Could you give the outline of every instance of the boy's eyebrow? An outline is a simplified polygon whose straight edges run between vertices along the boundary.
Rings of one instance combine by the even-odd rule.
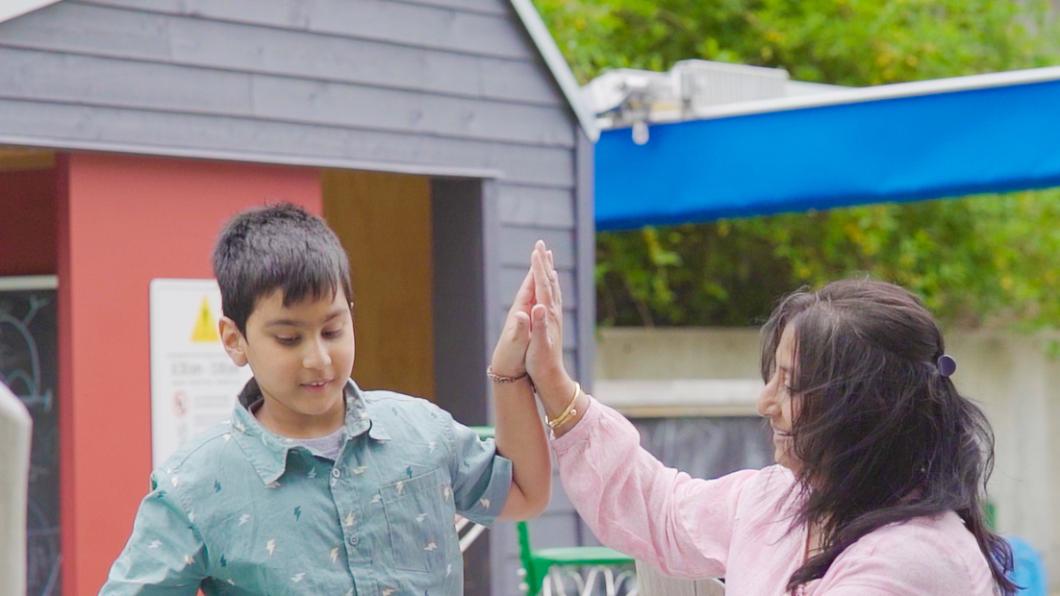
[[[266,327],[283,326],[303,327],[307,324],[302,321],[291,319],[276,319],[265,324]],[[327,316],[323,321],[325,324],[342,315],[345,310],[345,307],[338,307]]]

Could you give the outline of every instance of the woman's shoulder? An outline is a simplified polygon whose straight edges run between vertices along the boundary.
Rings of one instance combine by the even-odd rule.
[[[929,552],[973,555],[975,559],[983,559],[981,563],[986,564],[977,542],[960,517],[953,511],[947,511],[935,515],[918,517],[881,527],[865,536],[854,545],[872,549],[877,551],[900,545],[904,545],[903,552]]]
[[[825,578],[851,585],[864,585],[870,588],[871,582],[882,581],[928,594],[966,593],[971,594],[993,594],[993,581],[989,567],[974,537],[954,511],[949,511],[935,515],[919,517],[882,527],[864,536],[848,548],[836,559]]]

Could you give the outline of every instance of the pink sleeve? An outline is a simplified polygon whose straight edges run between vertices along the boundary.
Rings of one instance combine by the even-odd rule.
[[[638,431],[623,416],[594,399],[579,423],[565,435],[553,440],[564,489],[579,513],[603,544],[655,565],[668,575],[698,578],[724,576],[738,498],[743,487],[757,472],[753,470],[741,471],[713,480],[694,479],[684,473],[664,466],[640,446]]]

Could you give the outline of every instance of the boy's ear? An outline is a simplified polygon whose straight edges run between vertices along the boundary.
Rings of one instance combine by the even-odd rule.
[[[242,333],[241,333],[233,320],[227,317],[221,317],[218,323],[219,331],[222,343],[231,360],[235,365],[240,367],[245,366],[248,362],[246,354],[246,343]]]

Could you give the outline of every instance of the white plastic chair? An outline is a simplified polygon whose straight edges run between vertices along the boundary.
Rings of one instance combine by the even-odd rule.
[[[692,580],[676,578],[664,575],[659,569],[642,561],[637,561],[635,565],[640,596],[725,596],[725,585],[717,579],[710,578],[698,580]]]
[[[4,384],[0,382],[0,594],[23,594],[26,590],[26,518],[32,423],[29,413],[21,402]]]
[[[460,552],[463,554],[486,529],[484,526],[474,523],[467,519],[457,515],[454,521],[459,540]]]

